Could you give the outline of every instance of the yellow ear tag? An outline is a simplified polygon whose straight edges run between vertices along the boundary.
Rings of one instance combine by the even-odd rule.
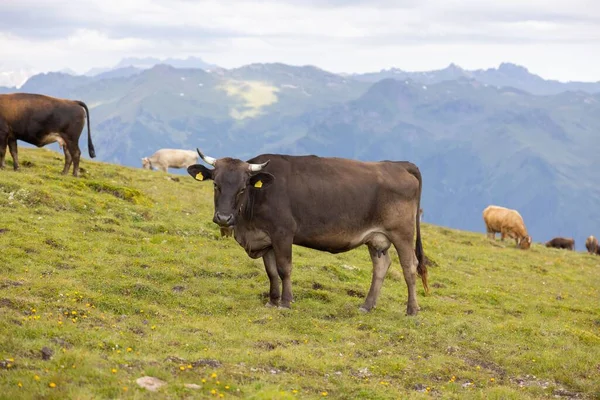
[[[255,188],[261,188],[263,185],[262,181],[260,180],[258,180],[254,185]]]
[[[196,174],[195,179],[200,181],[204,180],[204,178],[201,172],[200,172]]]

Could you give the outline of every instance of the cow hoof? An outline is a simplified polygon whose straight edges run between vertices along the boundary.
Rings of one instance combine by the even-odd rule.
[[[363,313],[367,313],[371,311],[371,308],[368,308],[364,306],[360,306],[362,307],[359,307],[359,311]]]
[[[280,310],[291,310],[291,307],[289,306],[285,307],[287,306],[278,306],[277,308]]]
[[[406,314],[408,316],[416,316],[418,313],[419,309],[418,307],[416,308],[408,308]]]
[[[270,308],[274,308],[279,306],[276,304],[274,304],[269,301],[269,303],[268,301],[265,305],[265,307]]]

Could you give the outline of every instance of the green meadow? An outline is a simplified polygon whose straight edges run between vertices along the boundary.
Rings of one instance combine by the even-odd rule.
[[[485,399],[600,398],[600,256],[547,248],[536,242],[529,251],[516,250],[514,243],[486,240],[483,223],[479,233],[457,231],[424,223],[422,227],[425,253],[429,259],[430,295],[425,296],[422,286],[418,286],[419,316],[405,316],[407,292],[396,253],[376,308],[366,315],[358,311],[370,285],[371,265],[366,247],[336,255],[295,247],[293,281],[295,300],[291,310],[267,309],[268,280],[261,260],[251,260],[232,238],[221,238],[218,227],[212,223],[212,184],[183,176],[82,160],[82,177],[61,176],[64,155],[47,150],[19,148],[22,172],[13,172],[9,157],[7,169],[0,171],[0,399],[143,399],[222,398],[259,399],[398,399],[402,398]],[[136,378],[152,376],[166,383],[155,393],[137,386]]]

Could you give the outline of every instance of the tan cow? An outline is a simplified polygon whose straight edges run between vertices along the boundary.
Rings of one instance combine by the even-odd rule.
[[[599,251],[598,240],[592,235],[587,238],[586,243],[586,248],[590,254],[600,254]]]
[[[521,216],[517,211],[503,207],[490,205],[483,212],[483,218],[486,225],[487,234],[490,239],[494,239],[497,232],[501,233],[501,241],[507,236],[514,239],[518,248],[525,249],[529,249],[531,245],[532,239],[528,234],[525,225]]]
[[[155,168],[168,173],[168,168],[186,168],[197,163],[198,161],[198,154],[194,151],[178,149],[160,149],[151,156],[142,158],[142,167],[145,169],[153,169]]]

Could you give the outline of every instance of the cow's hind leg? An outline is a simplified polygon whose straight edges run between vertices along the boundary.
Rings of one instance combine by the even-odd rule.
[[[279,278],[274,250],[272,249],[263,255],[263,261],[269,279],[270,285],[269,296],[269,300],[266,304],[267,307],[275,307],[279,305],[280,295],[280,289]]]
[[[71,140],[66,141],[66,147],[72,159],[73,169],[73,176],[78,178],[79,170],[79,164],[81,152],[78,145],[77,141]],[[68,167],[66,167],[67,161],[67,154],[65,151],[65,170],[63,170],[63,174],[67,175],[68,171]]]
[[[398,253],[408,291],[407,315],[413,316],[418,314],[419,308],[416,295],[416,282],[418,261],[413,246],[412,239],[404,238],[400,240],[393,240],[394,245]]]
[[[375,307],[383,282],[391,263],[391,259],[389,255],[389,249],[385,250],[378,250],[369,243],[368,247],[373,265],[372,280],[369,292],[363,305],[358,309],[361,311],[368,312]]]
[[[63,150],[65,157],[65,162],[62,174],[65,175],[67,174],[72,164],[72,158],[70,153],[65,143],[59,143],[61,147]]]
[[[20,169],[18,159],[17,144],[17,140],[14,138],[9,138],[8,141],[8,145],[10,152],[11,155],[13,159],[14,170],[16,171]]]

